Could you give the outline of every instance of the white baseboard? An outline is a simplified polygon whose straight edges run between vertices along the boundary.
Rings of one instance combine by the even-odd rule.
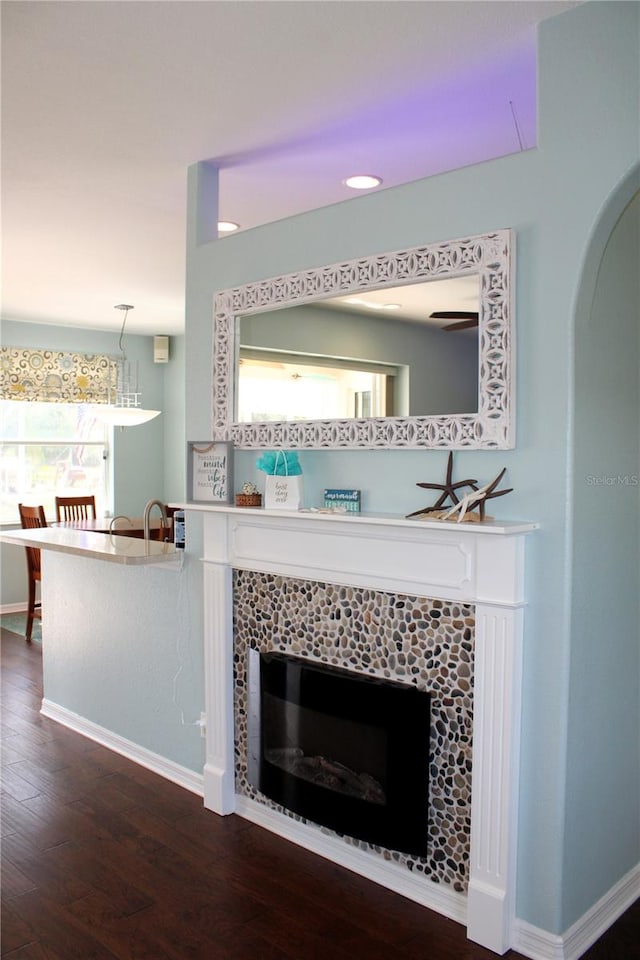
[[[633,868],[592,907],[562,935],[553,935],[518,919],[514,922],[514,933],[512,949],[534,960],[578,960],[613,924],[640,896],[640,863]]]
[[[59,723],[79,733],[159,775],[200,796],[204,796],[203,783],[203,776],[159,755],[100,726],[63,707],[45,699],[42,703],[41,710],[42,715]]]
[[[425,875],[411,873],[396,863],[381,860],[377,855],[348,845],[339,838],[325,832],[319,827],[293,820],[247,797],[237,796],[235,813],[300,846],[385,887],[461,924],[466,925],[467,901],[464,895],[432,882]]]
[[[565,960],[563,936],[555,935],[534,926],[522,920],[515,918],[512,934],[513,943],[512,948],[519,953],[534,960]]]
[[[0,615],[20,613],[27,613],[27,606],[25,601],[16,603],[4,604],[0,605]]]

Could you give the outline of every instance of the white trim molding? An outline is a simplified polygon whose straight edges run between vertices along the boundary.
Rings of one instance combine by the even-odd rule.
[[[0,616],[3,615],[18,614],[27,613],[27,606],[25,601],[20,602],[0,605]]]
[[[149,750],[49,700],[43,699],[40,712],[44,716],[98,743],[199,796],[204,796],[203,776]]]
[[[578,960],[615,922],[640,896],[640,864],[637,864],[562,935],[553,935],[519,919],[515,920],[513,949],[534,960]]]
[[[468,937],[501,955],[513,946],[519,738],[524,590],[524,539],[537,526],[531,523],[463,524],[368,515],[331,515],[188,505],[204,513],[204,597],[205,688],[208,740],[204,783],[205,806],[221,814],[238,812],[310,849],[466,924]],[[277,811],[257,810],[258,804],[235,795],[233,684],[233,568],[359,587],[387,590],[474,604],[476,613],[474,707],[469,888],[467,895],[445,896],[428,877],[403,878],[400,890],[397,866],[374,860],[312,825],[292,822]]]
[[[476,608],[474,703],[474,735],[472,789],[471,861],[467,923],[469,937],[503,954],[511,945],[511,923],[515,913],[515,893],[519,759],[520,690],[521,686],[523,611],[518,607],[512,609],[479,603]]]

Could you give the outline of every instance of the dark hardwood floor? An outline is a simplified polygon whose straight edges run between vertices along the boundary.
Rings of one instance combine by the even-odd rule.
[[[287,960],[495,960],[495,955],[467,941],[463,927],[303,850],[235,816],[222,818],[202,808],[202,799],[40,715],[41,685],[41,651],[38,643],[28,647],[23,639],[2,629],[3,750],[2,809],[3,875],[2,957],[13,960]],[[639,955],[640,907],[637,903],[585,956],[592,960],[628,960]]]

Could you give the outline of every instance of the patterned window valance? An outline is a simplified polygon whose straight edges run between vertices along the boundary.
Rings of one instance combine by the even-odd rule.
[[[92,403],[108,403],[116,382],[117,362],[114,358],[104,355],[85,355],[77,353],[26,348],[0,347],[0,394],[3,399],[34,401]]]

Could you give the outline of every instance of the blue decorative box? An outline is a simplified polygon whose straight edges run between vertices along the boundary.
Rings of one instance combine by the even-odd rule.
[[[358,489],[324,489],[324,508],[331,509],[342,512],[351,512],[356,513],[361,511],[361,491]]]

